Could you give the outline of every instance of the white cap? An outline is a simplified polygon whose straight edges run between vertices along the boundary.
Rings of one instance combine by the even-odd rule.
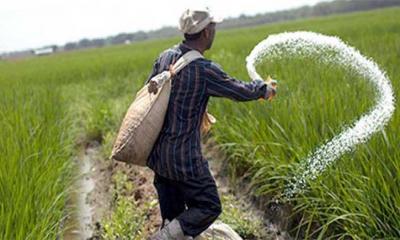
[[[200,10],[186,9],[183,13],[180,18],[179,25],[179,29],[185,34],[195,34],[199,32],[205,28],[208,24],[213,22],[216,23],[222,22],[222,19],[216,18],[217,17],[211,15],[210,11],[208,9]]]

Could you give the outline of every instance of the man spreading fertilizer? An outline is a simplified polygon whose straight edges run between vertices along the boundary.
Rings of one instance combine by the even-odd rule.
[[[191,239],[197,236],[207,229],[221,213],[221,205],[214,179],[210,172],[207,160],[202,156],[200,142],[202,120],[210,97],[226,97],[238,101],[247,101],[260,99],[269,99],[275,96],[275,84],[261,80],[255,80],[251,82],[245,82],[234,79],[225,73],[220,66],[209,60],[202,58],[197,58],[189,63],[177,73],[173,75],[167,113],[160,133],[148,159],[147,164],[155,173],[154,184],[157,190],[163,223],[162,228],[149,239],[153,240],[176,239]],[[211,47],[214,39],[217,20],[212,16],[208,10],[185,10],[180,19],[180,29],[184,35],[183,42],[163,52],[155,62],[152,73],[149,78],[149,91],[157,91],[156,83],[152,84],[150,79],[164,71],[168,71],[173,64],[186,53],[195,50],[202,54]]]

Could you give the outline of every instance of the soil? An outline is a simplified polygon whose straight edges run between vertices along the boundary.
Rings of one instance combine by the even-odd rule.
[[[139,207],[144,204],[150,199],[157,199],[155,188],[153,186],[153,173],[150,169],[104,159],[99,152],[100,148],[98,143],[91,143],[86,146],[85,155],[90,154],[91,168],[86,178],[91,178],[94,183],[94,189],[86,196],[86,201],[90,207],[92,214],[91,221],[84,227],[91,230],[92,236],[88,237],[66,238],[63,239],[100,239],[101,225],[101,220],[112,213],[115,200],[115,195],[113,177],[117,172],[121,171],[128,176],[128,180],[133,182],[135,187],[132,192],[127,193],[134,197],[137,202],[138,200]],[[217,183],[220,194],[232,193],[234,188],[230,188],[229,180],[226,176],[226,168],[222,159],[226,159],[222,152],[218,150],[212,139],[209,139],[203,146],[203,152],[208,160],[209,158],[209,164]],[[253,206],[251,206],[253,212],[259,217],[265,219],[265,224],[270,234],[269,239],[291,239],[282,229],[281,222],[277,224],[271,224],[271,221],[266,218],[267,211],[262,208],[257,209]],[[154,232],[160,227],[161,223],[159,208],[157,207],[148,213],[148,220],[144,226],[146,232]],[[243,194],[235,195],[247,203],[257,203],[253,200],[249,200],[248,190],[242,188],[239,192]]]
[[[156,192],[152,183],[154,174],[150,169],[131,165],[97,157],[94,161],[92,175],[95,182],[95,189],[89,195],[87,199],[88,203],[92,206],[93,212],[91,227],[93,230],[93,235],[88,239],[100,239],[100,233],[102,228],[101,221],[102,219],[111,215],[115,204],[116,195],[114,190],[116,185],[112,177],[118,172],[122,172],[128,177],[128,181],[132,182],[135,187],[132,192],[127,192],[128,195],[133,196],[139,207],[144,205],[149,199],[157,198]],[[145,222],[143,227],[146,232],[154,232],[161,226],[161,220],[159,219],[160,213],[158,208],[152,208],[151,212],[148,213],[148,220]]]
[[[235,182],[231,182],[228,176],[227,157],[218,147],[214,140],[211,138],[207,138],[203,146],[203,152],[205,157],[210,160],[210,167],[215,176],[220,193],[233,193],[246,207],[248,209],[259,219],[263,219],[266,233],[266,239],[277,240],[288,240],[292,239],[288,232],[288,228],[290,223],[290,219],[291,209],[289,204],[271,204],[271,199],[264,197],[260,197],[255,195],[250,187],[249,181],[246,175],[240,177]]]

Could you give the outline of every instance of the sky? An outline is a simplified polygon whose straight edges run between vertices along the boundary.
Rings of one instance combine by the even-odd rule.
[[[324,0],[247,0],[243,1],[223,0],[198,0],[194,1],[180,0],[75,0],[2,0],[0,8],[0,53],[18,50],[29,49],[53,44],[62,45],[68,42],[75,41],[85,38],[102,38],[124,32],[129,33],[141,30],[145,31],[158,29],[164,26],[177,26],[179,17],[186,8],[193,7],[209,7],[217,15],[223,18],[234,17],[244,14],[249,15],[293,8],[308,5],[313,5]]]

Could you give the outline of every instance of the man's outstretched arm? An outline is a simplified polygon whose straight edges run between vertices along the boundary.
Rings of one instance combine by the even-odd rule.
[[[241,81],[231,77],[227,74],[215,63],[211,63],[208,67],[204,68],[207,86],[207,92],[210,96],[219,97],[226,97],[238,101],[248,101],[255,100],[261,98],[267,98],[268,93],[267,90],[267,85],[265,81],[261,80],[255,80],[248,82]]]

